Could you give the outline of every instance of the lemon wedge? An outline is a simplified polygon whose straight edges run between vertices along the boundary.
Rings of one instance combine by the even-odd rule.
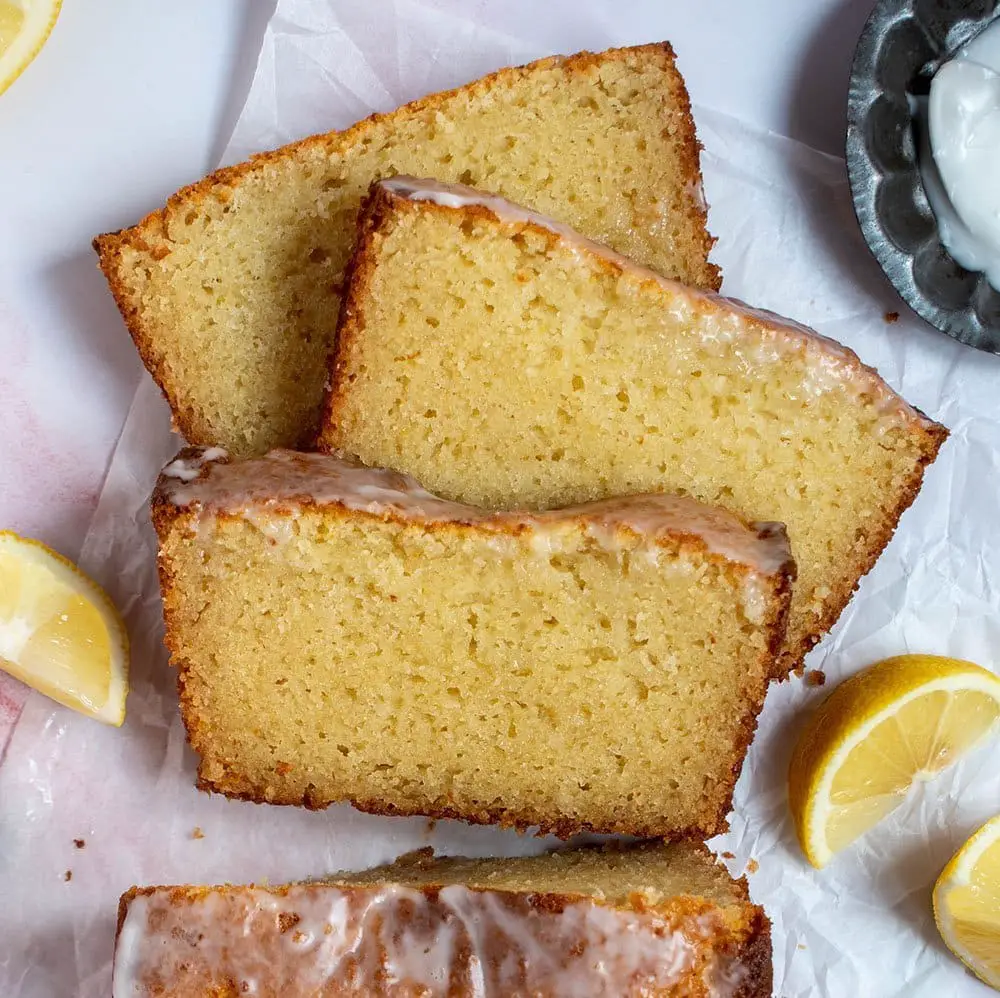
[[[1000,815],[987,823],[966,842],[945,868],[934,887],[933,902],[935,920],[940,933],[949,949],[978,977],[995,989],[1000,989]]]
[[[35,57],[49,36],[59,14],[62,0],[0,0],[0,93],[7,89]]]
[[[906,655],[885,660],[841,683],[811,717],[793,753],[789,771],[789,801],[798,838],[809,861],[818,868],[827,864],[831,858],[900,805],[914,781],[930,779],[995,731],[1000,719],[1000,677],[972,663],[938,656]]]
[[[0,668],[62,704],[108,724],[122,725],[128,686],[128,643],[123,621],[104,591],[69,561],[37,541],[26,539],[8,531],[0,531]]]

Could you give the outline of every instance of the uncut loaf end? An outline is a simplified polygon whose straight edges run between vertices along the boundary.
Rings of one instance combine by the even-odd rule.
[[[733,881],[700,843],[578,850],[515,859],[432,859],[426,852],[408,855],[389,867],[288,886],[134,887],[121,898],[114,964],[114,998],[156,995],[183,998],[253,994],[260,998],[408,998],[474,998],[528,994],[547,998],[770,998],[772,983],[770,925],[762,909],[750,903],[744,881]]]

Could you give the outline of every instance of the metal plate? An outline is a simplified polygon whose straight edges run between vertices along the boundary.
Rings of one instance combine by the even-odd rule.
[[[927,200],[916,156],[924,122],[911,112],[912,98],[926,97],[932,75],[946,58],[1000,14],[1000,0],[879,0],[857,44],[849,93],[846,157],[855,210],[868,245],[897,291],[918,314],[943,332],[968,345],[1000,354],[1000,292],[990,287],[983,274],[966,271],[952,259],[939,240],[935,219]]]

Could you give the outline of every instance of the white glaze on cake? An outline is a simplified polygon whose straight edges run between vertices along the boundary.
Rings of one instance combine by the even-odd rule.
[[[703,181],[699,179],[689,182],[685,189],[687,194],[695,204],[700,211],[707,212],[709,206],[705,194]]]
[[[198,478],[204,465],[210,462],[223,461],[228,459],[228,452],[220,447],[210,447],[190,456],[180,456],[163,468],[161,473],[164,477],[177,479],[183,482],[189,482]]]
[[[545,552],[557,549],[561,533],[575,530],[581,522],[589,536],[608,550],[646,545],[653,553],[664,538],[694,539],[710,554],[747,567],[764,576],[791,568],[792,560],[784,526],[772,523],[744,524],[728,512],[679,495],[657,494],[608,499],[546,512],[491,511],[439,498],[423,489],[413,478],[390,470],[368,468],[350,457],[276,450],[262,458],[229,463],[215,448],[208,451],[187,451],[164,469],[157,491],[158,496],[180,507],[192,508],[200,517],[224,513],[279,531],[275,539],[285,539],[296,511],[304,505],[335,505],[381,517],[396,516],[433,523],[467,523],[501,535],[527,531],[534,549]],[[290,510],[286,530],[281,518],[270,514]]]
[[[655,282],[668,293],[667,309],[699,336],[702,345],[714,345],[729,352],[758,376],[766,376],[768,367],[782,363],[791,357],[802,357],[808,372],[801,385],[804,398],[814,398],[837,389],[866,405],[873,405],[880,433],[902,424],[919,423],[931,428],[935,423],[905,401],[885,383],[875,370],[864,365],[853,351],[799,323],[733,299],[689,287],[666,278],[585,237],[561,223],[495,195],[462,185],[398,175],[378,183],[388,194],[414,202],[429,202],[449,209],[485,208],[502,223],[538,226],[558,236],[561,244],[582,260],[596,256],[638,279]]]
[[[196,889],[155,887],[131,899],[116,942],[112,998],[132,998],[164,993],[189,998],[229,984],[242,994],[294,998],[325,995],[395,998],[444,998],[449,995],[489,998],[542,994],[547,998],[638,998],[700,980],[710,998],[733,998],[743,978],[734,955],[711,954],[711,942],[721,929],[721,918],[711,912],[669,921],[655,911],[607,907],[589,900],[547,898],[544,905],[530,895],[472,889],[458,884],[424,891],[396,884],[365,887],[331,884],[303,884],[272,890],[250,887]],[[155,991],[157,981],[168,990]]]

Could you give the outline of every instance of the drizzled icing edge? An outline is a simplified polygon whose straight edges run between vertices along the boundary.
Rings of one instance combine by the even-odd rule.
[[[733,998],[747,973],[730,947],[713,948],[723,922],[718,908],[668,919],[653,909],[613,908],[588,899],[472,889],[463,885],[418,889],[399,884],[362,887],[345,884],[302,884],[271,890],[256,887],[152,888],[131,897],[116,940],[113,975],[113,998],[157,993],[156,986],[193,994],[229,982],[248,994],[370,994],[374,985],[385,998],[420,994],[433,998],[459,993],[474,998],[496,998],[513,993],[616,998],[654,994],[700,978],[710,998]]]
[[[662,276],[551,218],[516,204],[498,195],[477,190],[465,185],[400,175],[378,181],[375,185],[390,195],[414,202],[426,201],[446,208],[461,209],[476,206],[487,209],[501,222],[511,224],[532,224],[553,232],[572,252],[597,256],[644,280],[654,281],[671,294],[694,306],[709,305],[726,313],[736,322],[747,317],[760,324],[765,338],[754,350],[759,361],[778,360],[782,355],[805,350],[816,368],[803,390],[806,394],[819,395],[838,385],[858,396],[868,396],[882,418],[918,423],[928,428],[937,426],[936,422],[908,403],[889,386],[874,369],[864,365],[853,351],[834,340],[798,322],[709,291],[692,288]],[[738,334],[735,329],[724,330],[726,341],[734,341]]]
[[[621,549],[620,531],[627,530],[639,536],[640,542],[651,546],[664,537],[695,537],[708,552],[767,576],[792,567],[791,551],[783,524],[757,523],[746,526],[730,513],[683,496],[656,494],[607,499],[545,512],[491,511],[440,498],[423,489],[412,477],[390,470],[369,468],[347,455],[329,455],[276,450],[261,458],[230,462],[222,449],[186,450],[163,469],[157,489],[158,498],[179,507],[196,508],[201,515],[219,513],[243,516],[252,521],[266,511],[282,509],[303,501],[318,505],[336,505],[377,516],[396,515],[425,522],[468,524],[497,534],[528,530],[535,549],[549,551],[561,532],[582,521],[589,536],[609,550]]]

